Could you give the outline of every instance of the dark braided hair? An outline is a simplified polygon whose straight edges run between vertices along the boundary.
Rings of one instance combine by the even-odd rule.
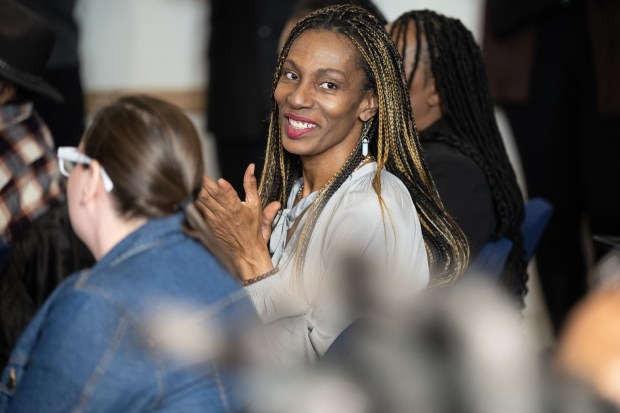
[[[358,6],[368,11],[376,17],[382,25],[387,25],[387,20],[383,14],[371,0],[300,0],[293,10],[292,15],[298,19],[310,13],[323,8],[333,6],[347,4]]]
[[[272,107],[264,169],[259,190],[263,206],[276,199],[285,205],[294,183],[302,175],[300,157],[288,152],[282,146],[278,107],[273,96],[282,72],[282,66],[294,41],[307,30],[331,31],[346,36],[355,46],[359,53],[359,63],[367,78],[366,90],[374,89],[378,102],[378,111],[371,123],[369,152],[377,159],[377,171],[372,184],[382,205],[381,192],[381,171],[384,166],[402,181],[411,195],[420,220],[431,271],[431,281],[434,285],[450,283],[467,267],[468,247],[464,234],[444,209],[429,173],[421,158],[421,149],[415,126],[403,73],[402,58],[381,23],[368,12],[356,6],[344,5],[321,9],[301,19],[291,32],[280,54],[272,90]],[[360,142],[335,177],[327,183],[314,203],[300,236],[301,240],[297,255],[303,261],[308,240],[318,217],[330,198],[360,163],[362,158]]]
[[[457,136],[438,135],[425,137],[446,143],[470,158],[482,169],[492,194],[496,218],[495,239],[505,236],[512,240],[513,248],[501,277],[501,283],[519,299],[521,304],[526,293],[527,272],[520,226],[524,215],[524,202],[514,172],[507,155],[496,121],[489,93],[481,52],[470,31],[458,20],[428,10],[408,12],[402,15],[391,25],[390,33],[403,55],[407,49],[408,31],[415,30],[417,46],[413,69],[407,78],[407,84],[411,86],[416,70],[430,70],[440,96],[444,115],[454,129]]]

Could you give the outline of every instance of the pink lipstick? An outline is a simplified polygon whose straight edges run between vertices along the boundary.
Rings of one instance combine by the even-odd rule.
[[[284,114],[285,122],[285,127],[287,136],[292,139],[296,139],[309,133],[318,126],[315,122],[310,119],[303,117],[297,116],[290,114]]]

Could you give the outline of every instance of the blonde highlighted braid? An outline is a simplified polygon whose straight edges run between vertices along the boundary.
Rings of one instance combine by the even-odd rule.
[[[274,98],[274,93],[282,71],[282,66],[294,41],[307,30],[322,30],[343,34],[355,45],[359,53],[359,64],[366,74],[367,80],[364,90],[374,90],[378,100],[378,110],[370,129],[370,142],[369,153],[375,157],[377,162],[377,172],[372,184],[381,202],[381,171],[383,167],[395,175],[404,183],[412,197],[420,220],[431,271],[431,285],[449,284],[466,269],[469,252],[466,238],[460,229],[445,211],[430,175],[422,159],[420,145],[409,100],[409,95],[404,79],[402,60],[398,51],[381,23],[364,9],[349,4],[325,8],[310,14],[299,21],[291,32],[281,52],[275,74],[272,90],[272,108],[265,161],[259,191],[263,206],[276,199],[285,206],[293,184],[301,175],[301,162],[299,156],[287,152],[282,146],[278,107]],[[360,142],[335,177],[323,188],[309,213],[301,233],[297,252],[298,269],[303,262],[312,230],[321,212],[328,201],[363,159]]]

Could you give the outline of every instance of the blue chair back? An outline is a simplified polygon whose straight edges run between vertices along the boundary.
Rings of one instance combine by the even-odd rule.
[[[461,279],[466,279],[476,276],[478,277],[483,276],[492,283],[496,283],[502,272],[512,249],[513,245],[512,241],[505,236],[495,241],[491,241],[485,244],[479,254],[470,264]],[[526,262],[530,261],[552,214],[553,209],[550,203],[542,198],[532,198],[525,203],[525,216],[521,228],[523,238]]]
[[[490,282],[495,284],[499,278],[512,249],[513,243],[511,240],[505,237],[502,237],[497,240],[486,243],[476,258],[470,264],[466,271],[460,279],[467,279],[471,277],[478,277],[482,276]]]
[[[525,217],[521,227],[523,238],[526,262],[529,262],[532,258],[542,235],[548,223],[553,211],[551,204],[542,198],[537,197],[527,201],[525,205]]]

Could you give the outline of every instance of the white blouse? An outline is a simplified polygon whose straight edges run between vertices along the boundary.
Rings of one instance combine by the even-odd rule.
[[[268,340],[271,354],[285,364],[311,362],[322,356],[335,339],[356,317],[347,297],[347,292],[355,275],[344,275],[352,262],[370,275],[372,288],[382,289],[384,293],[410,297],[427,286],[429,275],[428,262],[420,225],[415,207],[405,186],[397,177],[385,170],[381,173],[381,194],[384,208],[371,184],[378,168],[375,161],[356,170],[332,196],[321,213],[310,236],[301,273],[297,271],[297,248],[304,223],[308,217],[309,208],[318,195],[318,190],[294,204],[302,180],[297,181],[291,191],[286,208],[276,218],[270,241],[273,265],[280,267],[277,274],[246,288],[258,313],[269,326]],[[286,241],[288,231],[301,214],[301,219],[290,239]]]

